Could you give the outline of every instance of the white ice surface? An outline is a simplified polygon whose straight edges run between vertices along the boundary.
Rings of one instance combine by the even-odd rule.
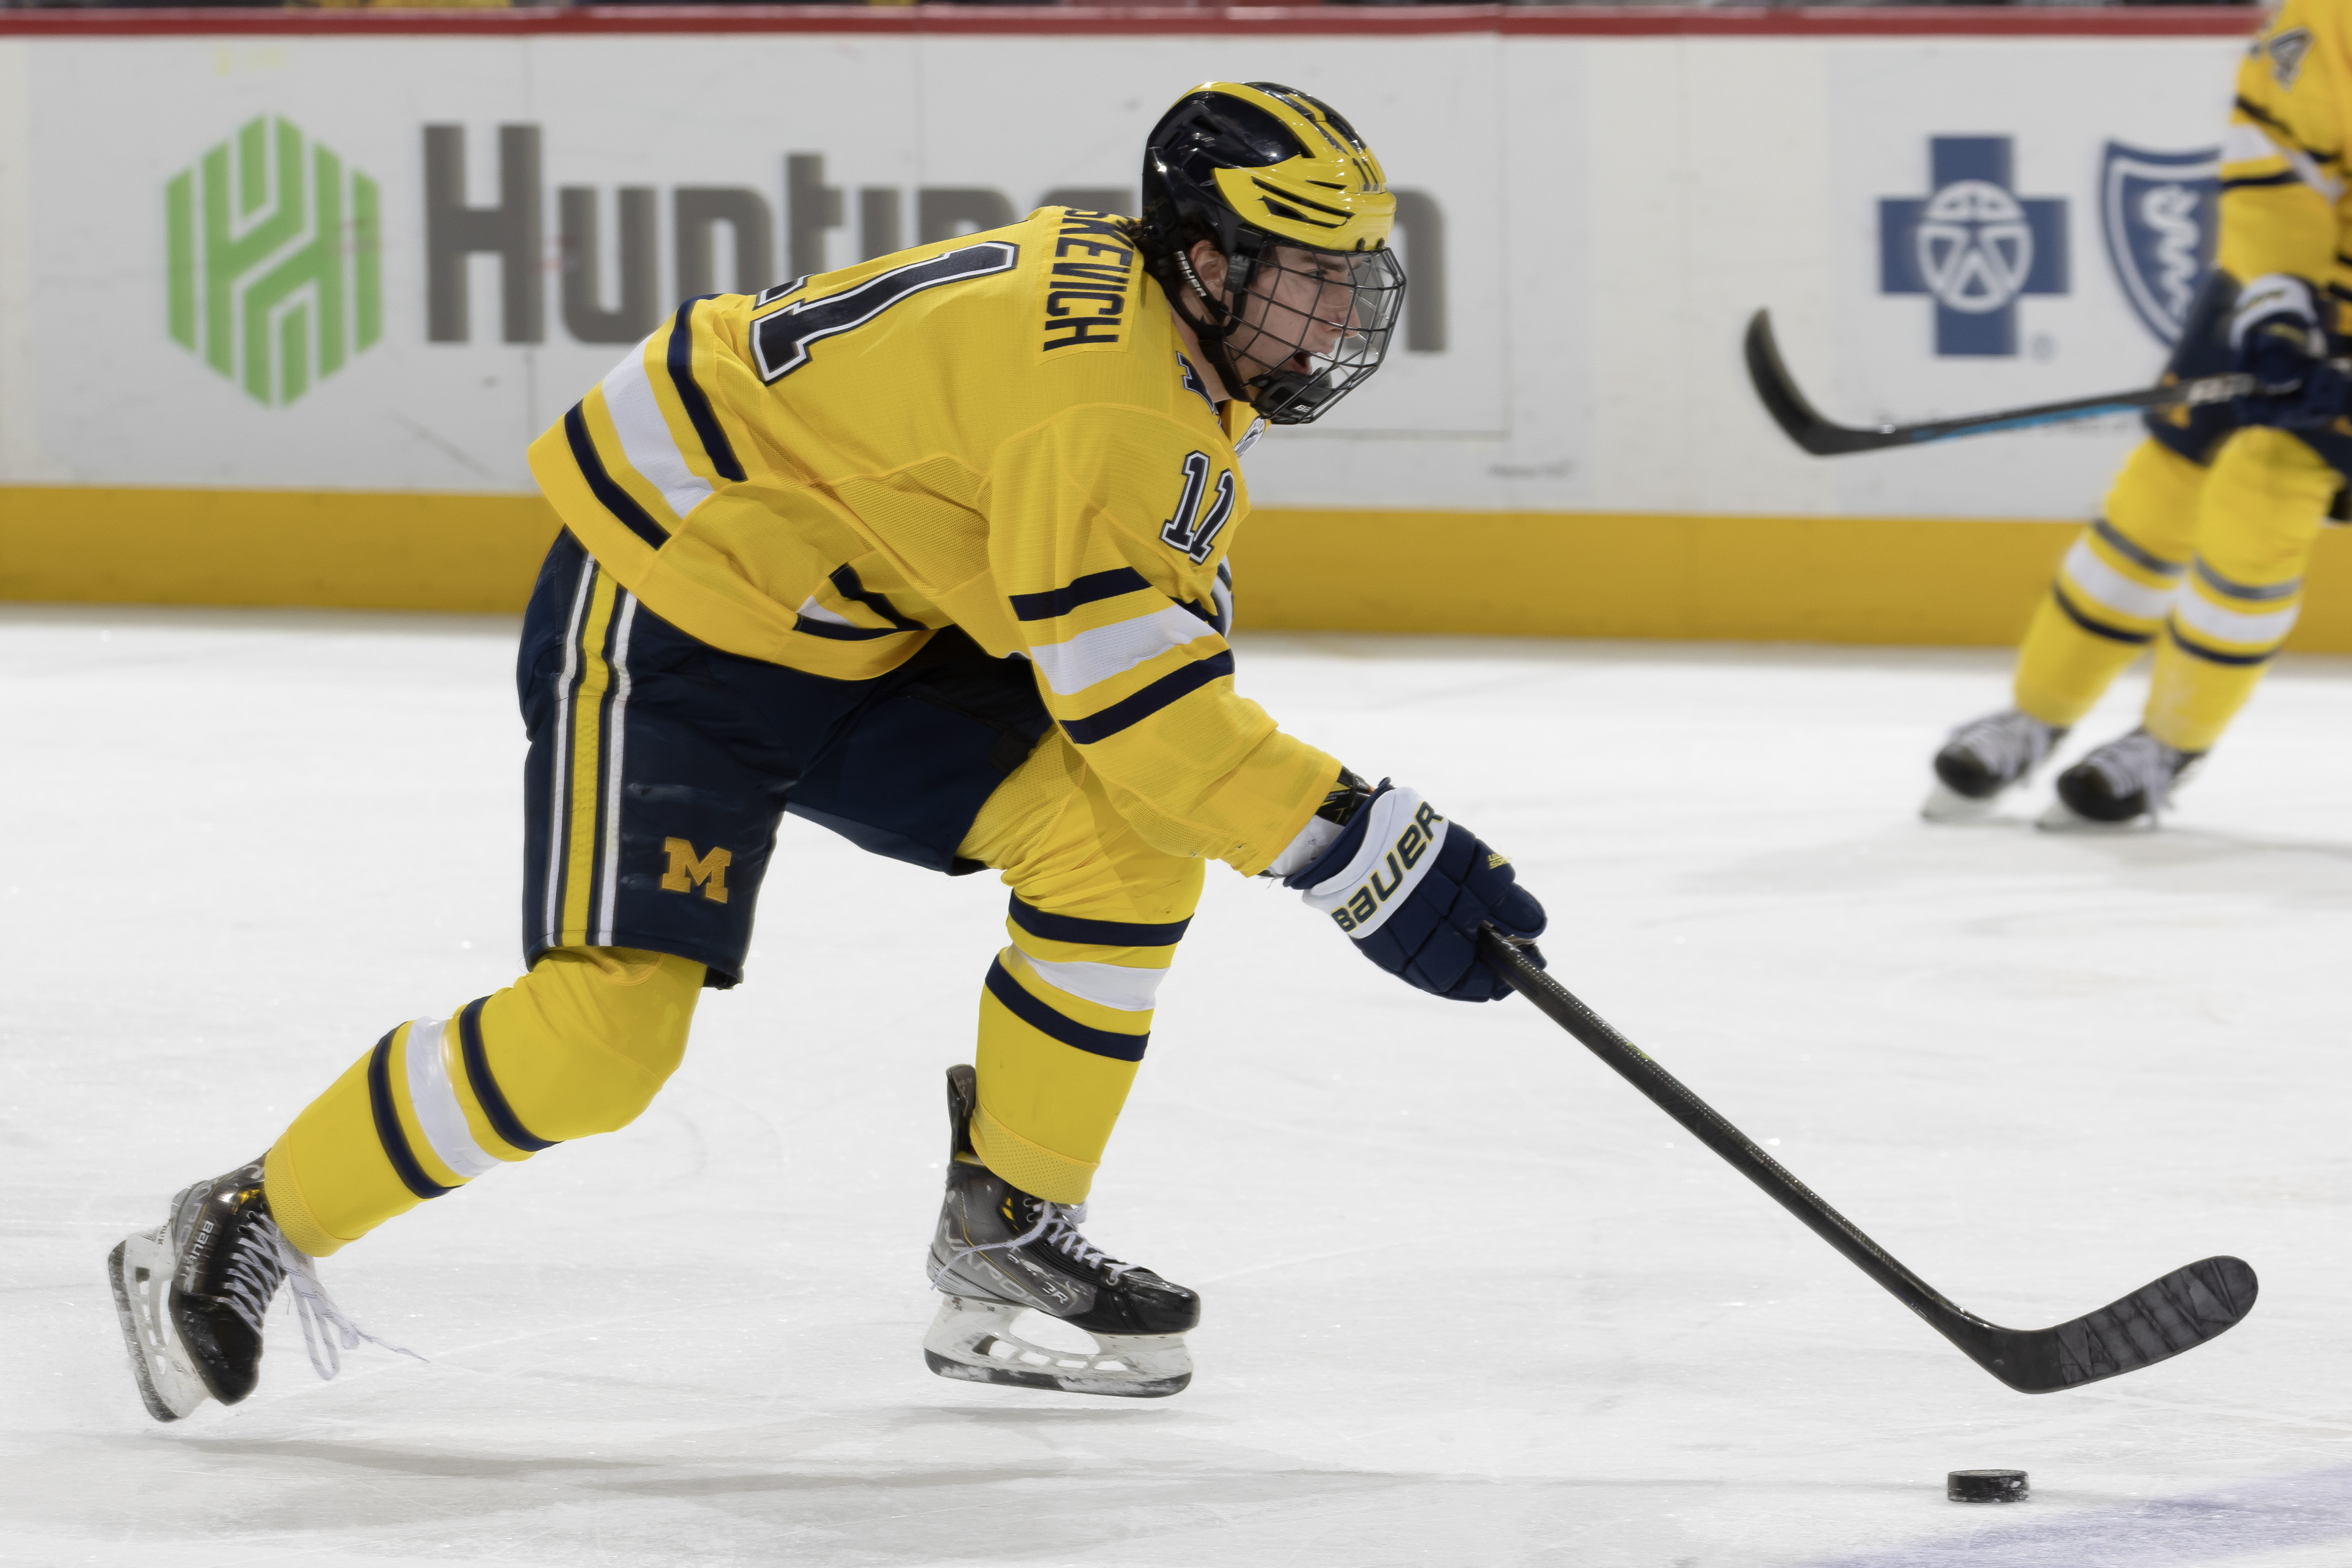
[[[1551,910],[1555,971],[1933,1283],[1994,1321],[2032,1327],[2086,1311],[2193,1258],[2235,1251],[2262,1271],[2262,1303],[2243,1327],[2176,1362],[2080,1392],[2021,1397],[1970,1365],[1521,1002],[1473,1009],[1423,998],[1374,972],[1287,895],[1219,869],[1161,1002],[1153,1049],[1096,1193],[1096,1238],[1205,1292],[1194,1387],[1173,1401],[1133,1404],[945,1383],[924,1371],[922,1247],[940,1178],[940,1067],[963,1057],[1004,897],[990,877],[940,880],[788,823],[743,988],[707,996],[684,1069],[635,1127],[493,1174],[329,1260],[324,1276],[359,1321],[432,1359],[359,1352],[339,1383],[316,1382],[281,1305],[257,1395],[167,1428],[144,1416],[123,1365],[101,1258],[180,1184],[246,1159],[389,1026],[504,984],[517,963],[520,734],[510,687],[512,624],[492,620],[12,608],[0,615],[0,1561],[45,1563],[1549,1564],[1654,1568],[2305,1568],[2352,1562],[2352,1380],[2346,1363],[2347,955],[2352,953],[2352,664],[2298,658],[2278,672],[2162,834],[2093,839],[1915,821],[1939,732],[2003,697],[1998,655],[1245,637],[1244,689],[1361,771],[1394,773],[1510,853]],[[2029,1468],[2031,1504],[1979,1510],[1941,1500],[1948,1468]],[[2130,680],[2078,738],[2129,725]]]

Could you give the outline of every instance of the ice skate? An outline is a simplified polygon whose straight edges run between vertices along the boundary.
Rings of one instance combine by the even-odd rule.
[[[967,1130],[977,1100],[975,1069],[960,1065],[949,1070],[951,1146],[942,1209],[928,1258],[928,1273],[944,1299],[924,1341],[926,1363],[941,1377],[1127,1397],[1163,1397],[1181,1391],[1192,1378],[1192,1363],[1182,1337],[1199,1320],[1198,1296],[1141,1268],[1109,1258],[1080,1234],[1085,1207],[1053,1204],[1016,1190],[977,1161]],[[1093,1352],[1052,1349],[1018,1337],[1013,1325],[1025,1310],[1045,1313],[1084,1331],[1096,1344]]]
[[[1954,729],[1932,761],[1937,782],[1920,810],[1925,820],[1951,823],[1981,820],[1990,815],[2000,795],[2030,779],[2068,731],[2064,728],[2045,724],[2013,708],[1977,719]]]
[[[2191,778],[2206,753],[2182,752],[2140,729],[2097,747],[2059,775],[2056,784],[2057,798],[2037,825],[2053,831],[2097,831],[2155,826],[2175,793]]]
[[[165,1225],[125,1238],[109,1256],[110,1279],[134,1377],[149,1413],[161,1422],[184,1418],[208,1397],[233,1405],[250,1394],[258,1380],[265,1316],[280,1285],[290,1279],[312,1365],[324,1379],[340,1370],[340,1348],[354,1348],[363,1340],[384,1343],[351,1324],[317,1281],[314,1261],[286,1242],[268,1207],[261,1160],[189,1187],[174,1197]]]

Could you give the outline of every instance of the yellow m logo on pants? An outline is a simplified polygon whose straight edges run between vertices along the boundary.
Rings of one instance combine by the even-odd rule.
[[[697,858],[692,845],[687,840],[671,837],[664,841],[670,864],[659,882],[663,889],[688,894],[698,885],[709,900],[724,905],[730,900],[724,875],[732,859],[731,851],[724,847],[714,847],[708,855]]]

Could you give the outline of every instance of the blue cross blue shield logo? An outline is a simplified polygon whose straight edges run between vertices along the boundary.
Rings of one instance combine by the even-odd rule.
[[[2016,300],[2023,295],[2064,294],[2069,287],[2065,200],[2021,196],[2014,190],[2011,138],[2003,135],[1930,138],[1930,195],[1926,198],[1884,198],[1879,203],[1882,293],[1930,295],[1935,300],[1936,353],[1940,356],[2010,356],[2017,353]]]
[[[2179,341],[2191,304],[2212,262],[2218,228],[2219,148],[2176,153],[2150,152],[2110,142],[2104,150],[2100,180],[2102,228],[2108,255],[2127,303],[2148,331],[2168,346]]]

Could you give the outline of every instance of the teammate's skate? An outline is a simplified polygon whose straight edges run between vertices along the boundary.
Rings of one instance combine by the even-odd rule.
[[[334,1376],[341,1363],[335,1339],[347,1350],[365,1340],[384,1343],[353,1326],[319,1285],[313,1260],[287,1243],[268,1210],[262,1161],[257,1160],[215,1179],[190,1186],[174,1197],[165,1225],[125,1238],[109,1256],[110,1276],[132,1370],[149,1413],[162,1422],[185,1417],[208,1397],[231,1405],[244,1400],[257,1384],[265,1315],[281,1283],[290,1279],[311,1362],[322,1379]]]
[[[968,1128],[977,1098],[974,1068],[958,1065],[947,1074],[952,1136],[943,1205],[928,1259],[928,1273],[944,1298],[925,1339],[926,1364],[941,1377],[1097,1394],[1153,1398],[1173,1394],[1189,1384],[1192,1366],[1181,1336],[1199,1322],[1199,1297],[1142,1268],[1108,1258],[1078,1231],[1085,1209],[1044,1201],[1013,1187],[976,1160]],[[1095,1352],[1057,1351],[1024,1341],[1012,1331],[1015,1319],[1032,1310],[1070,1323],[1095,1341]]]
[[[2057,799],[2038,823],[2044,829],[2072,830],[2154,826],[2174,794],[2189,781],[2206,753],[2183,752],[2163,742],[2142,728],[2097,747],[2060,774],[2056,782]]]
[[[1949,822],[1977,820],[1989,816],[2001,794],[2029,779],[2068,732],[2064,728],[2046,724],[2013,708],[1977,719],[1954,729],[1933,760],[1937,783],[1922,807],[1922,816],[1930,821]]]

